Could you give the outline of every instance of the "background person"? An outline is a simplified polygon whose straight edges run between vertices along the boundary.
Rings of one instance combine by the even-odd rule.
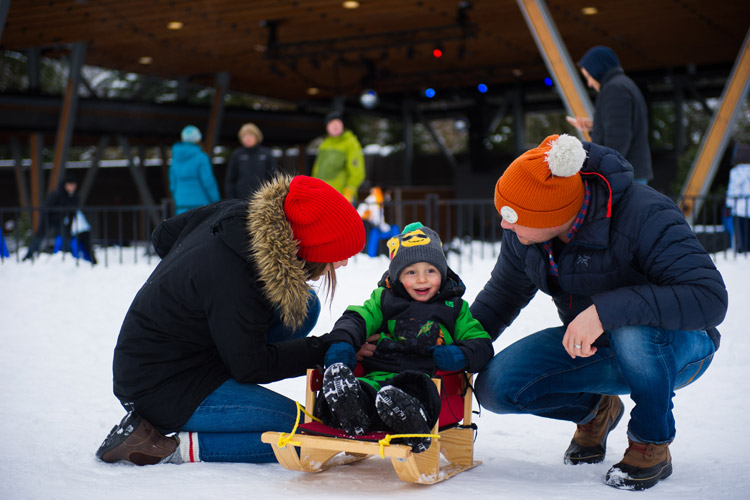
[[[73,226],[80,202],[77,190],[78,186],[78,181],[75,175],[66,172],[55,190],[48,194],[45,199],[40,213],[39,224],[23,260],[32,260],[48,235],[61,236],[61,251],[74,253],[72,246]],[[96,265],[96,260],[91,243],[90,231],[86,230],[77,235],[77,243],[92,263]]]
[[[648,135],[648,112],[645,100],[637,86],[624,72],[614,51],[608,47],[596,46],[586,52],[578,64],[588,86],[598,93],[596,100],[593,120],[582,117],[572,118],[568,116],[568,121],[579,129],[591,131],[591,141],[616,150],[632,165],[634,172],[634,182],[647,183],[653,178],[651,154]]]
[[[129,461],[138,465],[195,461],[228,462],[275,462],[271,447],[261,442],[261,432],[272,430],[291,432],[296,416],[295,402],[260,385],[304,374],[306,369],[322,364],[327,345],[325,337],[306,337],[316,323],[321,304],[307,282],[326,276],[331,295],[336,286],[335,269],[361,250],[365,242],[362,222],[353,206],[326,183],[313,178],[280,176],[256,192],[250,200],[229,200],[193,210],[164,221],[153,233],[153,244],[162,259],[135,297],[125,317],[114,352],[113,369],[114,393],[128,412],[119,425],[115,426],[95,454],[105,462]]]
[[[733,165],[730,174],[726,200],[726,205],[731,211],[735,240],[735,251],[739,253],[750,252],[750,145],[742,144],[737,147],[732,161]]]
[[[245,199],[253,192],[258,189],[263,181],[269,181],[280,171],[277,162],[269,148],[261,146],[263,135],[259,128],[254,123],[246,123],[239,129],[238,136],[241,146],[232,153],[228,167],[225,182],[225,198]]]
[[[568,136],[553,135],[515,160],[497,181],[494,200],[504,229],[500,254],[489,280],[472,305],[471,311],[495,340],[506,329],[539,290],[552,297],[562,323],[524,337],[498,353],[477,377],[475,394],[485,409],[498,413],[524,413],[577,423],[577,430],[563,458],[567,464],[598,463],[605,459],[607,436],[623,415],[623,404],[617,394],[629,394],[635,404],[627,429],[629,445],[623,459],[608,470],[605,483],[618,488],[645,490],[673,472],[669,445],[675,437],[674,391],[697,380],[709,366],[721,338],[715,327],[723,321],[729,299],[721,276],[678,208],[670,199],[647,186],[632,182],[632,167],[614,150]]]
[[[325,118],[326,131],[328,135],[320,145],[311,175],[324,181],[332,186],[351,202],[355,203],[357,199],[357,192],[359,187],[365,179],[365,167],[363,151],[357,138],[351,130],[345,130],[341,113],[332,110]]]
[[[169,170],[170,188],[176,207],[176,215],[192,209],[219,201],[220,196],[209,157],[200,147],[202,136],[198,128],[192,125],[187,125],[181,132],[181,141],[173,145],[171,162]]]

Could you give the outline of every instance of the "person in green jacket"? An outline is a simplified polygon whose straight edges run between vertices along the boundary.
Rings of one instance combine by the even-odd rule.
[[[435,231],[417,222],[406,226],[403,232],[388,241],[391,264],[368,300],[361,306],[349,306],[330,332],[331,343],[326,353],[321,402],[318,413],[326,425],[343,429],[350,436],[364,435],[371,430],[395,431],[400,434],[429,434],[439,417],[441,401],[436,388],[429,378],[438,370],[446,372],[461,371],[478,372],[493,356],[492,342],[489,335],[469,311],[469,305],[461,298],[466,288],[459,278],[448,266],[440,239]],[[427,450],[432,442],[428,436],[403,438],[416,454]],[[365,373],[358,379],[354,374],[357,356]]]
[[[358,188],[365,178],[365,168],[363,151],[357,138],[351,130],[345,130],[341,113],[332,110],[325,118],[325,124],[328,135],[320,145],[311,175],[326,182],[339,192],[352,203],[356,201]]]

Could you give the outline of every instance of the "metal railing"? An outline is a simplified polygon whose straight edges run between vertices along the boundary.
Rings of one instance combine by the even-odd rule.
[[[80,225],[76,210],[60,207],[0,208],[0,224],[7,253],[0,252],[0,261],[12,260],[19,262],[29,256],[32,262],[45,253],[61,253],[61,259],[72,258],[78,263],[87,263],[93,260],[106,266],[113,262],[123,263],[132,256],[132,261],[159,259],[151,244],[150,237],[156,223],[166,218],[171,211],[167,202],[161,205],[147,206],[143,205],[117,206],[87,206],[79,209],[85,218],[84,227]],[[29,247],[37,237],[38,248],[32,256],[28,254]],[[92,254],[88,255],[84,242],[90,242]]]
[[[429,194],[420,200],[388,201],[384,205],[385,220],[402,228],[409,222],[418,221],[436,230],[443,240],[447,254],[470,264],[474,257],[496,257],[502,237],[500,221],[492,200],[441,199],[437,194]],[[149,239],[156,223],[172,214],[174,209],[166,199],[160,206],[88,206],[81,209],[89,224],[90,239],[97,261],[106,266],[112,263],[158,259]],[[0,208],[0,223],[7,252],[0,252],[0,261],[22,261],[34,235],[30,228],[45,218],[52,223],[47,224],[47,241],[42,243],[41,252],[55,252],[55,236],[65,236],[64,216],[70,209],[44,209],[36,208]],[[744,250],[747,257],[750,253],[736,243],[738,235],[750,233],[750,219],[731,216],[725,196],[703,196],[700,210],[693,218],[693,229],[706,250],[710,252],[736,256]],[[71,253],[68,245],[68,252],[63,251],[62,259],[71,258],[86,263],[78,250]],[[731,199],[735,206],[750,205],[750,197]]]

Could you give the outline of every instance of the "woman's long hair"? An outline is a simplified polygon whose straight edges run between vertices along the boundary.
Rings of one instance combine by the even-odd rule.
[[[307,280],[314,280],[320,278],[324,278],[324,283],[321,287],[326,289],[325,300],[332,304],[337,282],[335,270],[332,263],[314,263],[316,262],[305,261],[304,268],[307,273]]]

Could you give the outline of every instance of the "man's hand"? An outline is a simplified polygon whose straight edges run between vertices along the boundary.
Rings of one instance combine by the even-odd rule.
[[[595,305],[592,305],[577,315],[574,319],[568,326],[562,341],[563,346],[572,358],[592,356],[598,349],[592,346],[593,342],[604,332]]]
[[[374,334],[367,338],[367,342],[361,346],[359,351],[356,354],[356,359],[359,363],[366,357],[372,357],[376,348],[376,344],[369,342],[376,342],[380,338],[380,334]]]
[[[566,120],[577,129],[583,131],[587,132],[591,130],[593,126],[593,120],[587,117],[578,117],[566,116]]]

